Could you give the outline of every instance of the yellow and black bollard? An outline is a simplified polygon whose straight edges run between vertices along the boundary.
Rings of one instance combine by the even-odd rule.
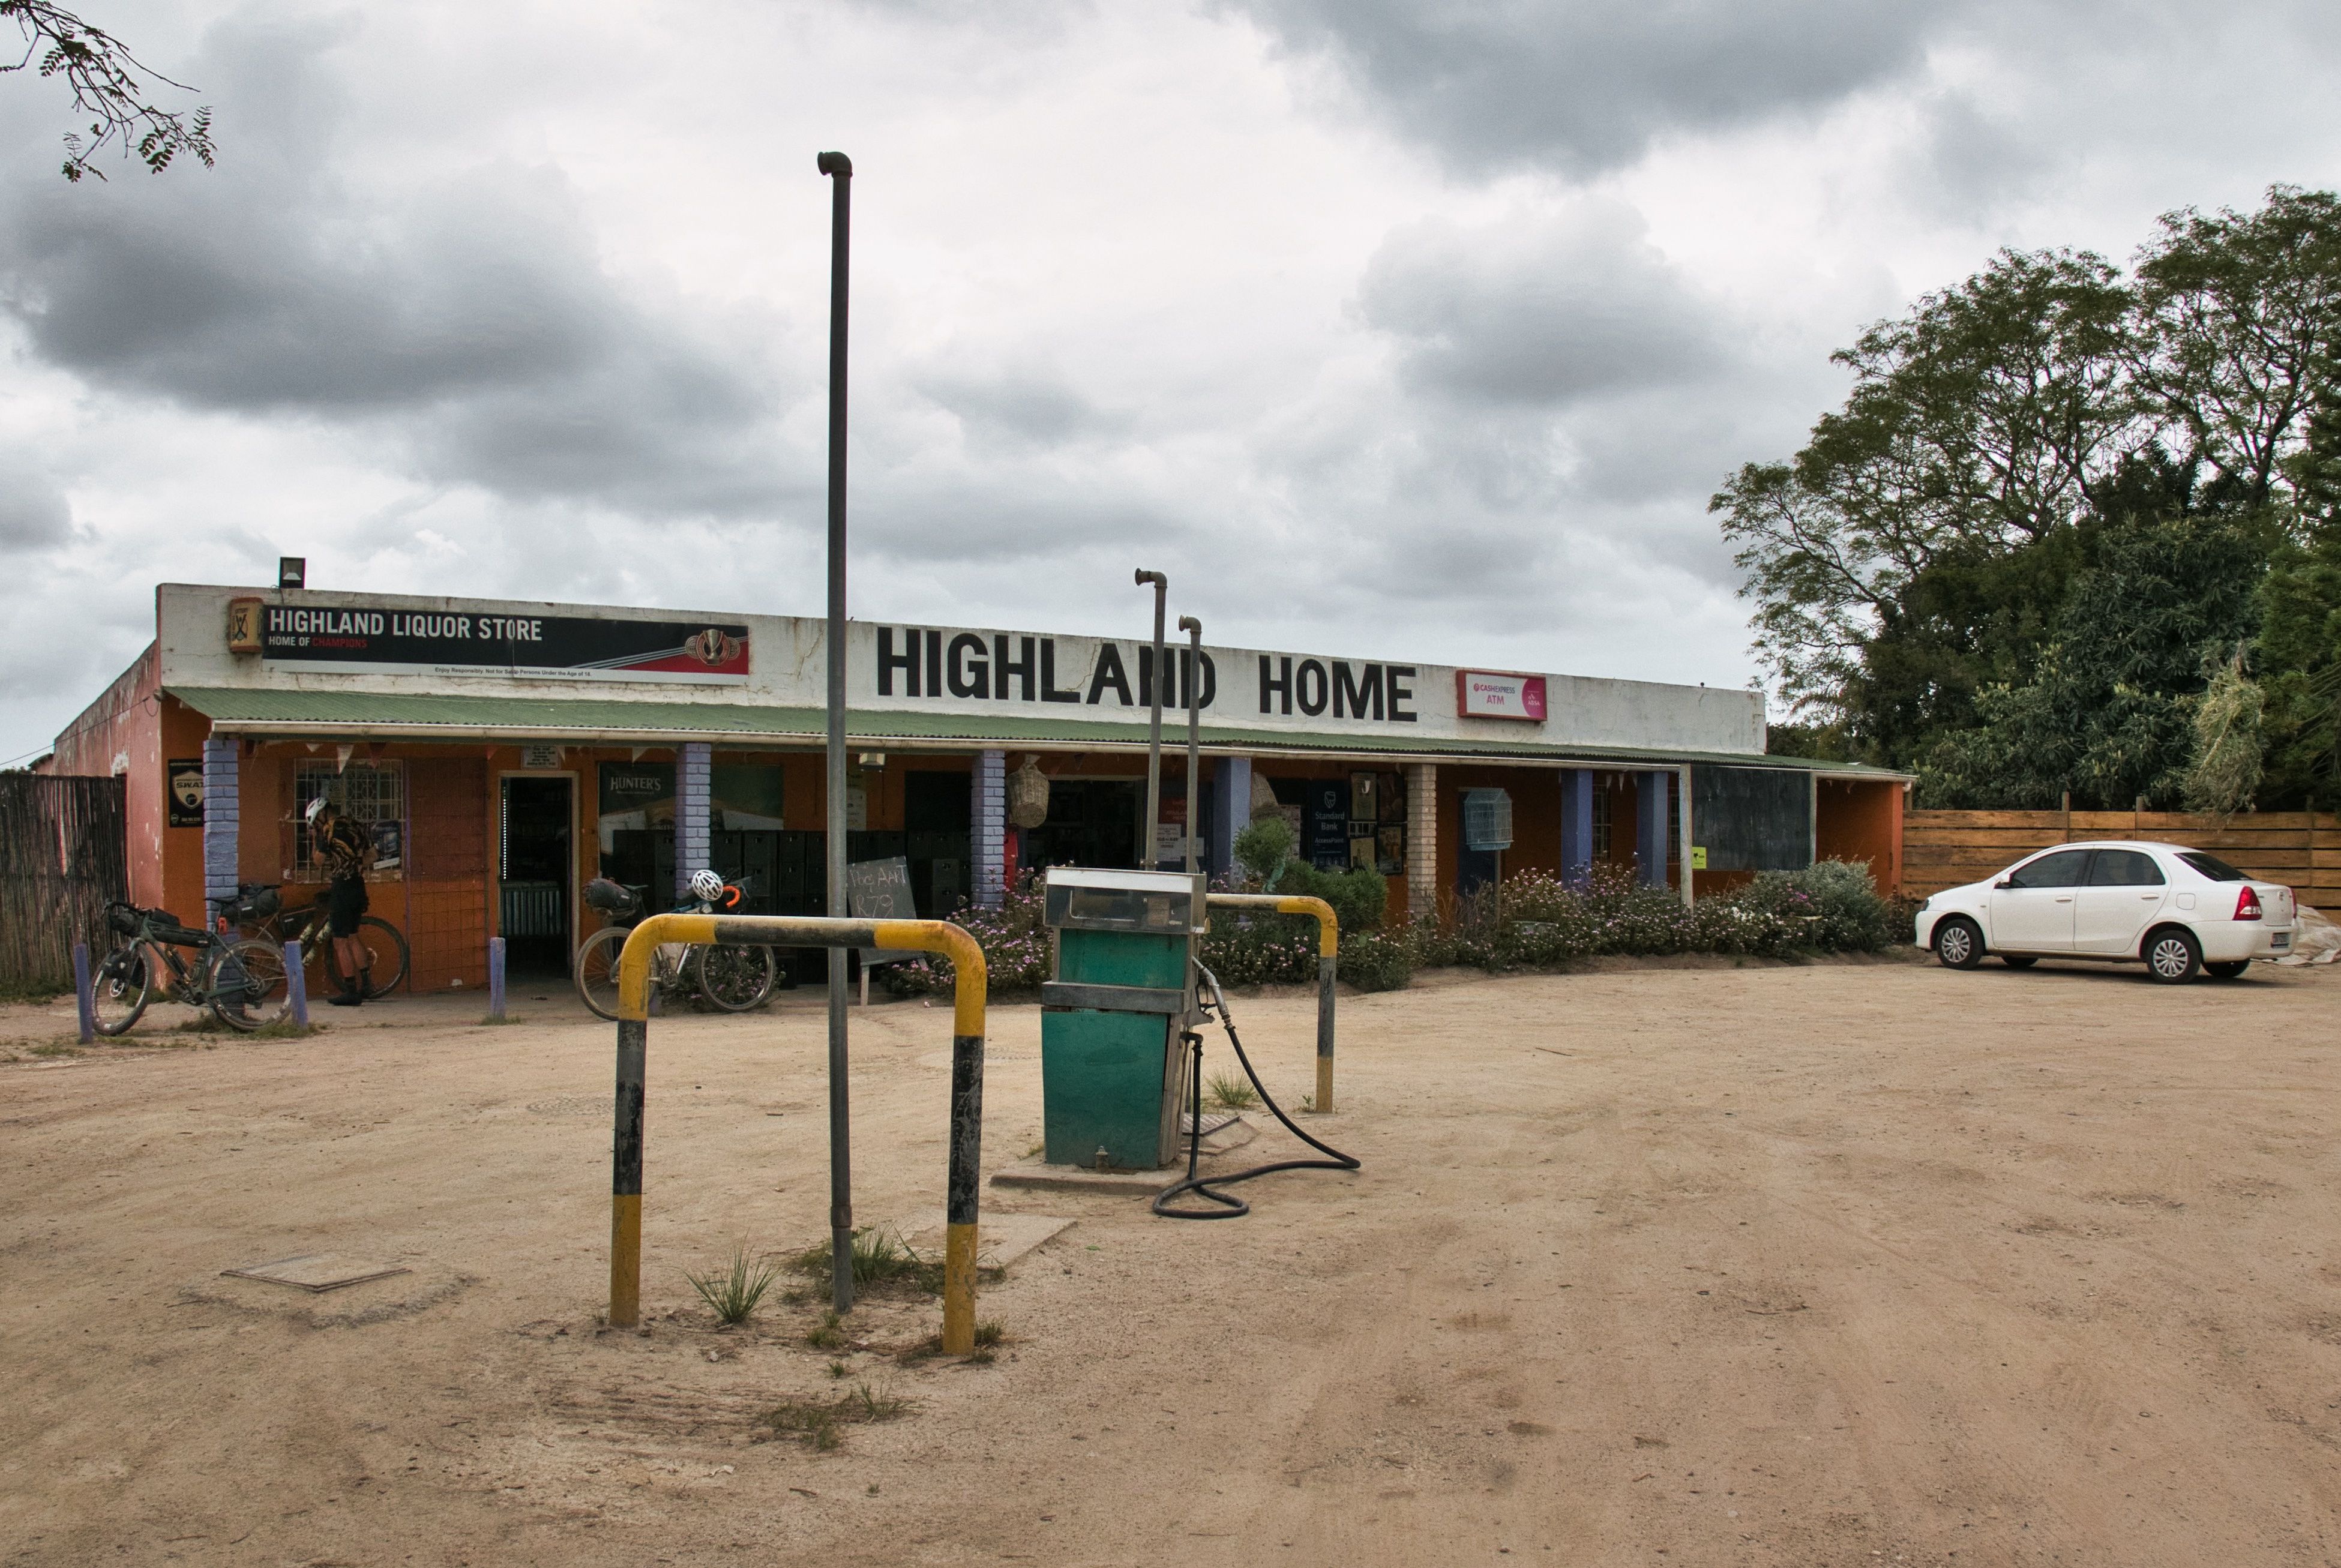
[[[1319,1006],[1317,1034],[1317,1086],[1314,1107],[1319,1114],[1330,1114],[1334,1108],[1335,1005],[1340,928],[1335,912],[1326,901],[1314,897],[1212,893],[1207,896],[1207,907],[1242,909],[1314,916],[1320,927],[1320,953],[1318,962]]]
[[[652,952],[662,943],[798,947],[810,946],[931,952],[950,958],[955,970],[942,1347],[949,1355],[973,1352],[986,984],[981,948],[965,930],[945,922],[668,914],[647,918],[630,934],[619,962],[609,1323],[631,1327],[639,1321],[649,974]]]

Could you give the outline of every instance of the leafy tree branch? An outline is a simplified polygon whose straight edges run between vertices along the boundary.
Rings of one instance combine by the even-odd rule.
[[[25,50],[14,65],[0,65],[0,75],[33,69],[40,78],[62,78],[72,95],[75,112],[91,116],[86,134],[73,131],[63,137],[65,155],[61,172],[68,181],[77,183],[85,175],[105,176],[93,160],[111,145],[159,174],[184,153],[209,167],[215,162],[209,105],[184,112],[165,109],[149,98],[145,79],[184,92],[193,90],[141,63],[125,43],[50,0],[0,0],[0,22],[16,23]]]

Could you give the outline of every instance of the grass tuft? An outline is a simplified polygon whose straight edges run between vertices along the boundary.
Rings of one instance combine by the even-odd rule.
[[[833,1350],[844,1344],[845,1339],[840,1314],[832,1309],[825,1312],[820,1323],[806,1333],[806,1343],[812,1349]]]
[[[1207,1080],[1205,1099],[1212,1109],[1239,1112],[1254,1108],[1260,1104],[1258,1095],[1247,1079],[1236,1074],[1223,1071],[1213,1074]]]
[[[314,1023],[305,1027],[289,1019],[266,1024],[249,1032],[246,1037],[255,1039],[298,1039],[311,1037],[326,1032],[330,1025]]]
[[[982,1365],[991,1364],[997,1358],[999,1347],[1017,1343],[998,1320],[987,1320],[977,1324],[974,1333],[974,1351],[961,1359],[963,1363]],[[897,1353],[897,1360],[906,1364],[915,1364],[944,1355],[940,1334],[928,1337]]]
[[[780,1274],[780,1265],[766,1260],[752,1260],[744,1243],[735,1245],[727,1270],[702,1275],[686,1272],[686,1278],[723,1325],[735,1325],[748,1320]]]
[[[911,1401],[885,1384],[874,1388],[865,1382],[833,1399],[795,1398],[785,1400],[759,1418],[760,1423],[776,1433],[797,1435],[817,1452],[831,1452],[842,1446],[845,1425],[874,1423],[896,1419],[915,1408]]]

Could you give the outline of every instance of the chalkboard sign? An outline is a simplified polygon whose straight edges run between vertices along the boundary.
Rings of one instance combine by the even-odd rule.
[[[1707,853],[1706,869],[1717,871],[1798,870],[1812,864],[1812,775],[1798,770],[1695,765],[1692,771],[1693,841]]]
[[[910,920],[917,918],[907,857],[894,857],[852,864],[848,867],[849,914],[857,919]],[[882,964],[902,962],[916,954],[899,951],[869,949],[861,954],[864,967]]]

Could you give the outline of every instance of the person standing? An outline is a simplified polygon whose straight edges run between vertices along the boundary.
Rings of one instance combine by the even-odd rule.
[[[336,810],[322,794],[307,807],[306,817],[312,834],[313,859],[324,866],[329,879],[325,897],[329,934],[343,990],[328,1001],[332,1006],[355,1006],[363,1004],[371,990],[370,955],[358,934],[360,921],[369,904],[364,875],[374,859],[374,846],[360,824]]]

